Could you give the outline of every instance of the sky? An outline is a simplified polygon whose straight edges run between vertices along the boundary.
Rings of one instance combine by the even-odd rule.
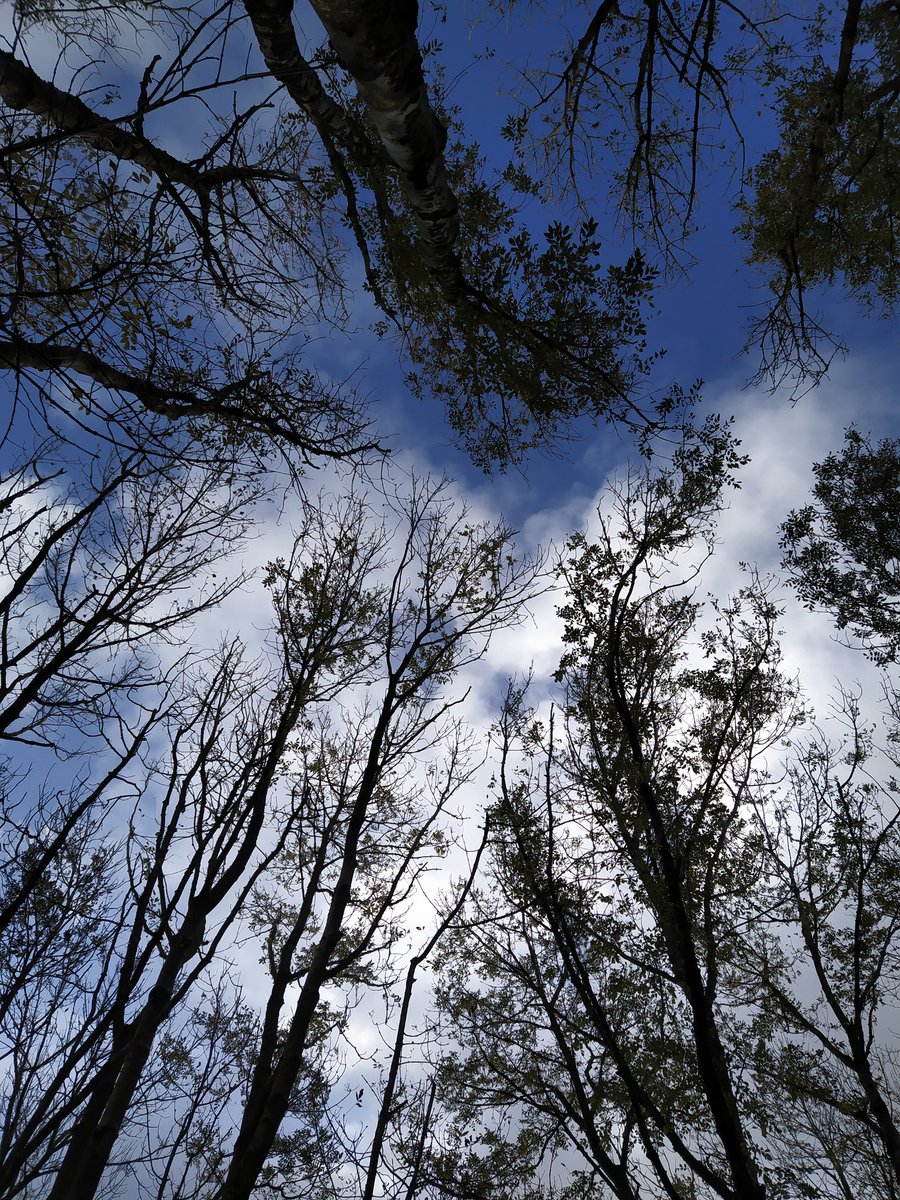
[[[895,396],[899,362],[896,322],[862,313],[839,286],[814,298],[825,318],[850,347],[819,386],[796,397],[787,386],[772,392],[752,380],[759,364],[754,349],[744,350],[749,318],[765,297],[763,280],[744,261],[745,249],[735,232],[738,179],[728,164],[701,182],[686,271],[661,272],[648,318],[648,347],[666,350],[650,382],[657,388],[703,380],[701,409],[731,417],[749,461],[721,519],[717,552],[705,570],[702,587],[720,598],[741,585],[741,563],[754,564],[763,575],[779,576],[778,526],[790,510],[806,501],[813,463],[840,445],[844,429],[851,423],[876,437],[900,435]],[[573,426],[571,439],[552,454],[535,452],[506,472],[487,476],[474,467],[456,443],[437,407],[411,397],[393,341],[377,339],[367,328],[378,314],[362,288],[359,264],[351,255],[346,267],[357,288],[350,332],[324,327],[309,346],[312,360],[327,379],[351,379],[366,397],[377,435],[392,448],[395,475],[449,474],[454,492],[481,519],[504,519],[517,529],[523,553],[544,553],[552,563],[573,531],[592,528],[605,484],[633,460],[633,447],[617,428],[581,421]],[[421,8],[419,42],[442,41],[425,59],[442,65],[446,102],[458,107],[466,133],[478,140],[489,164],[505,162],[509,149],[498,132],[518,103],[514,91],[528,96],[527,70],[561,37],[561,20],[555,9],[515,9],[503,18],[475,5]],[[468,673],[470,717],[483,732],[491,725],[509,676],[533,670],[542,702],[560,655],[559,591],[548,587],[519,628],[498,633],[483,664]],[[247,571],[251,580],[212,615],[198,619],[192,635],[197,645],[216,640],[228,628],[252,645],[265,643],[269,600],[260,582],[266,562],[289,553],[299,516],[272,501],[257,509],[257,525],[233,569]],[[874,674],[864,659],[835,642],[825,618],[802,611],[781,579],[775,587],[784,598],[785,653],[790,669],[799,675],[817,712],[826,713],[837,678],[866,678],[866,689],[875,694]],[[78,50],[37,29],[27,40],[27,56],[36,69],[63,82],[79,68]],[[584,194],[610,262],[625,261],[635,242],[611,216],[602,177]],[[773,115],[750,89],[738,98],[737,115],[743,124],[745,164],[751,166],[773,137]],[[123,97],[133,93],[152,47],[143,38],[123,37],[108,70],[119,79]],[[184,153],[194,131],[169,116],[152,130],[160,145],[174,153]],[[335,468],[323,467],[310,473],[306,488],[335,492],[344,486]],[[536,232],[556,213],[532,201],[524,216]],[[313,14],[298,8],[298,23],[313,41],[318,37]],[[0,6],[0,37],[11,37],[11,6]]]
[[[730,416],[749,460],[720,520],[717,551],[703,573],[702,589],[722,598],[740,586],[742,563],[754,564],[763,575],[773,575],[785,608],[781,624],[787,670],[797,675],[818,716],[827,723],[838,680],[857,685],[867,700],[878,699],[878,675],[861,655],[838,644],[824,617],[801,610],[779,574],[778,525],[809,496],[813,463],[840,446],[844,429],[851,424],[875,437],[900,436],[896,394],[900,368],[896,322],[860,313],[839,286],[819,298],[825,316],[848,342],[849,355],[836,359],[825,381],[797,399],[785,388],[772,392],[750,382],[757,368],[754,352],[742,353],[749,315],[761,299],[760,280],[743,262],[744,250],[734,233],[735,213],[721,198],[735,193],[735,178],[726,170],[703,187],[690,251],[696,261],[687,273],[660,279],[649,324],[650,347],[667,349],[654,377],[658,386],[703,379],[703,409]],[[475,469],[456,444],[440,412],[410,396],[394,345],[366,331],[373,314],[371,301],[359,291],[352,335],[324,328],[311,350],[318,369],[335,380],[352,377],[369,401],[376,431],[393,449],[395,475],[449,474],[454,494],[481,519],[507,519],[518,531],[522,551],[556,557],[573,531],[592,528],[607,481],[625,470],[634,453],[627,439],[609,427],[578,423],[572,440],[555,455],[532,453],[520,467],[489,477]],[[423,15],[424,36],[442,37],[450,100],[460,106],[467,131],[478,139],[490,159],[506,153],[497,131],[515,104],[503,90],[518,68],[556,34],[558,21],[553,8],[522,23],[489,18],[476,6],[449,5],[446,25],[431,13]],[[550,678],[560,659],[559,592],[549,588],[533,603],[520,626],[496,634],[484,662],[468,670],[461,683],[472,688],[466,714],[481,737],[486,737],[509,678],[534,670],[536,703],[547,705]],[[299,520],[290,503],[260,505],[256,530],[231,568],[249,572],[250,582],[193,627],[194,645],[212,645],[229,629],[261,648],[267,637],[268,596],[260,582],[266,562],[289,553]],[[593,208],[612,261],[622,261],[632,249],[598,198]],[[772,121],[746,96],[748,160],[766,144]],[[28,44],[35,69],[52,69],[58,53],[51,37],[37,33]],[[306,486],[335,492],[343,486],[339,471],[324,467],[310,475]],[[147,57],[125,53],[119,67],[126,82],[139,76]],[[469,815],[481,811],[488,768],[464,800]],[[160,142],[175,154],[187,131],[173,126],[159,131]],[[0,39],[9,34],[10,6],[0,7]],[[258,958],[253,949],[246,951],[250,976]],[[528,217],[538,229],[545,215],[536,210]]]

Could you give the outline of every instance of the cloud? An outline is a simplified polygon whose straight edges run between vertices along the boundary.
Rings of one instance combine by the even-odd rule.
[[[813,464],[841,446],[845,429],[852,423],[877,437],[891,435],[891,387],[889,365],[879,359],[857,359],[838,365],[824,384],[792,406],[782,395],[747,391],[740,393],[725,391],[716,401],[721,410],[736,412],[735,431],[751,461],[740,474],[741,489],[732,494],[719,523],[719,545],[703,576],[703,588],[721,597],[737,590],[742,581],[742,562],[756,567],[762,575],[776,579],[776,593],[784,602],[782,646],[788,671],[797,675],[818,716],[825,718],[839,680],[860,685],[868,696],[880,695],[879,673],[860,653],[839,644],[828,616],[803,610],[780,568],[779,527],[791,510],[808,502],[814,479]]]

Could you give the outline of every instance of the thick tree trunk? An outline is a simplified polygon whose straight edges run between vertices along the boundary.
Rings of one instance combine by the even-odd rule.
[[[877,1127],[877,1134],[881,1141],[896,1180],[900,1185],[900,1132],[897,1127],[894,1116],[872,1071],[866,1041],[861,1028],[856,1027],[849,1038],[853,1063],[871,1114],[871,1123]]]
[[[353,0],[310,0],[324,27],[338,57],[353,78],[390,159],[398,171],[421,233],[423,258],[442,288],[456,292],[463,287],[463,276],[454,248],[458,234],[457,201],[448,181],[443,154],[447,133],[430,108],[422,68],[422,61],[416,36],[418,15],[417,0],[391,0],[375,5]]]
[[[334,100],[324,89],[315,69],[303,56],[298,45],[292,18],[292,0],[244,0],[244,7],[250,19],[255,36],[267,68],[274,78],[283,85],[293,101],[308,117],[322,138],[341,146],[359,165],[371,166],[373,162],[373,148],[363,129],[352,114]]]
[[[127,1029],[124,1044],[114,1049],[107,1067],[96,1081],[102,1092],[93,1097],[76,1128],[47,1200],[90,1200],[95,1194],[153,1046],[157,1032],[171,1011],[172,997],[182,970],[200,948],[205,930],[205,919],[200,915],[186,920],[139,1016]]]

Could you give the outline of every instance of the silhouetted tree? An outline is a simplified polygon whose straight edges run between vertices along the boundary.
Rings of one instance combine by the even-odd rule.
[[[565,689],[561,713],[548,724],[536,721],[522,689],[513,689],[498,728],[499,760],[491,817],[490,872],[444,945],[441,999],[458,1045],[436,1067],[438,1113],[428,1148],[426,1178],[433,1195],[527,1195],[529,1187],[615,1196],[780,1197],[898,1194],[896,1074],[889,1019],[896,1011],[897,901],[896,697],[889,687],[888,738],[878,747],[850,702],[847,740],[793,734],[805,715],[794,684],[780,671],[776,606],[753,576],[735,598],[707,609],[695,598],[696,556],[712,549],[720,489],[730,470],[728,439],[714,429],[704,445],[681,448],[671,467],[629,479],[600,511],[600,538],[574,537],[563,565],[567,649],[558,676]],[[552,1178],[553,1157],[565,1163]]]

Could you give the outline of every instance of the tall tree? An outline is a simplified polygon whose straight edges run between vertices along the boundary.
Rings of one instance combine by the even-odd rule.
[[[3,712],[3,856],[0,931],[6,964],[0,1013],[4,1059],[14,1067],[4,1077],[0,1172],[4,1193],[35,1186],[63,1144],[72,1111],[82,1102],[84,1082],[99,1067],[115,1001],[120,950],[134,914],[120,852],[123,827],[136,818],[154,743],[179,721],[177,694],[187,666],[183,644],[189,624],[227,597],[241,579],[215,578],[222,559],[241,545],[246,507],[259,489],[244,487],[225,467],[190,470],[144,454],[83,463],[65,446],[44,446],[5,481],[0,539],[3,567],[1,708]]]
[[[526,446],[553,438],[560,420],[583,413],[642,421],[629,392],[644,355],[640,312],[651,278],[638,256],[624,269],[602,268],[592,224],[580,232],[553,227],[541,246],[517,220],[515,204],[481,183],[477,147],[448,133],[423,77],[414,6],[396,5],[373,21],[358,5],[318,5],[323,25],[356,86],[350,90],[332,52],[304,56],[292,5],[254,0],[244,6],[101,10],[24,8],[13,46],[0,57],[0,98],[4,103],[7,275],[6,340],[0,344],[0,364],[23,374],[47,401],[40,375],[62,373],[96,406],[109,390],[167,417],[247,428],[314,455],[351,452],[361,439],[351,403],[337,403],[280,345],[286,336],[296,345],[317,321],[346,321],[345,226],[360,255],[368,287],[432,387],[447,401],[456,430],[485,467],[515,459]],[[121,102],[118,77],[98,104],[96,80],[44,80],[22,56],[30,27],[49,15],[96,74],[115,37],[144,29],[161,49]],[[194,154],[179,158],[164,148],[156,131],[175,119],[195,134]]]
[[[695,251],[695,212],[709,173],[719,171],[729,198],[736,195],[750,262],[762,268],[772,295],[751,323],[750,343],[761,356],[759,377],[821,378],[837,340],[821,326],[813,306],[817,287],[842,282],[864,307],[894,311],[897,298],[897,239],[898,8],[895,2],[826,2],[807,14],[776,4],[762,11],[750,6],[706,0],[674,5],[650,0],[604,0],[586,7],[568,4],[548,32],[561,31],[554,49],[515,67],[521,108],[505,129],[524,164],[536,157],[555,187],[573,191],[584,204],[613,204],[638,242],[675,267],[688,266]],[[779,125],[770,145],[760,144],[760,128],[771,110]],[[504,1],[492,6],[509,18],[531,7]]]
[[[322,993],[331,988],[386,991],[398,967],[404,917],[417,881],[446,843],[444,809],[470,772],[471,751],[452,717],[461,695],[455,676],[482,655],[494,629],[515,621],[535,584],[536,564],[515,560],[508,528],[474,523],[440,483],[382,490],[383,513],[361,494],[304,509],[293,556],[271,564],[268,576],[277,618],[269,654],[255,664],[235,640],[213,651],[164,653],[180,625],[230,594],[232,584],[204,583],[203,574],[237,539],[238,500],[208,476],[168,493],[176,468],[163,459],[164,482],[118,472],[77,507],[34,503],[48,487],[46,472],[14,479],[8,503],[7,561],[27,568],[11,579],[4,638],[10,665],[28,664],[36,640],[40,685],[29,688],[8,671],[9,695],[23,695],[11,736],[47,747],[49,780],[56,780],[50,751],[80,763],[75,783],[38,792],[36,777],[5,780],[6,837],[0,931],[5,953],[0,1028],[6,1062],[0,1129],[0,1195],[89,1196],[128,1177],[165,1195],[176,1177],[199,1195],[248,1195],[258,1184],[311,1185],[335,1167],[306,1144],[311,1136],[332,1147],[329,1074],[343,1021]],[[255,938],[271,968],[271,993],[259,1018],[242,1000],[240,983],[227,963],[243,938]],[[107,525],[109,498],[127,483],[139,485],[142,504],[118,495],[123,508],[134,508],[139,539],[127,524]],[[129,584],[113,605],[95,578],[102,562],[104,578]],[[63,690],[69,672],[92,683],[83,696]],[[212,1113],[219,1114],[201,1155],[191,1150]],[[168,608],[173,587],[197,598]],[[147,1146],[142,1130],[153,1120],[162,1130]],[[201,1089],[187,1104],[186,1077]],[[190,1012],[206,1013],[192,1034]]]
[[[473,524],[442,498],[443,485],[417,485],[403,507],[397,560],[383,589],[372,595],[372,609],[381,614],[362,675],[376,685],[368,702],[346,723],[351,731],[341,742],[328,737],[311,748],[322,778],[310,780],[313,800],[325,806],[324,830],[316,839],[303,836],[306,886],[283,930],[273,929],[269,948],[273,983],[266,1009],[260,1047],[228,1173],[219,1194],[225,1200],[249,1197],[289,1107],[292,1086],[304,1063],[323,988],[339,980],[346,984],[382,958],[389,962],[396,911],[402,912],[423,851],[433,840],[439,815],[469,773],[468,754],[446,721],[457,702],[448,688],[458,671],[481,656],[492,630],[515,619],[534,582],[533,565],[512,558],[509,529]],[[288,639],[297,637],[297,616],[308,588],[319,582],[287,574],[281,609]],[[404,783],[414,761],[424,766],[436,746],[438,759],[426,772],[425,804],[416,799],[423,786]],[[301,984],[293,1012],[281,1023],[289,983]]]
[[[513,689],[499,726],[490,875],[445,947],[441,999],[459,1044],[438,1067],[436,1084],[444,1121],[436,1124],[425,1176],[434,1195],[468,1196],[495,1179],[512,1192],[526,1171],[534,1186],[634,1199],[643,1196],[797,1197],[811,1195],[896,1195],[896,1083],[887,1017],[896,1011],[896,805],[891,739],[877,752],[857,720],[844,744],[796,740],[785,770],[775,764],[804,714],[795,686],[780,672],[775,606],[757,579],[704,615],[684,566],[711,541],[729,449],[716,435],[702,451],[679,451],[672,469],[630,479],[600,514],[600,539],[574,538],[564,565],[567,651],[561,664],[563,734],[529,712],[522,689]]]

